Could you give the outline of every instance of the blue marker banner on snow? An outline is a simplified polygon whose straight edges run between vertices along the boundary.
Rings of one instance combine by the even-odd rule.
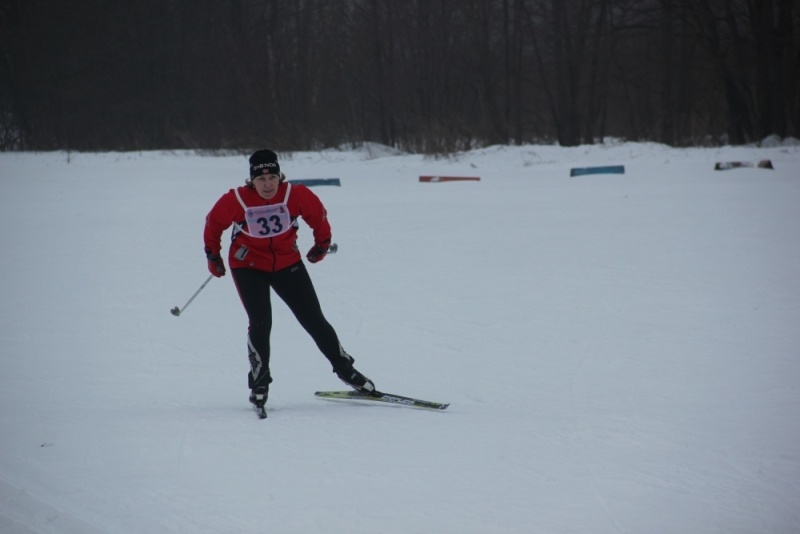
[[[624,174],[624,165],[615,165],[613,166],[602,166],[578,168],[572,168],[570,171],[570,177],[597,174]]]
[[[325,185],[336,186],[341,186],[340,179],[338,178],[312,178],[308,179],[299,179],[289,180],[290,183],[296,184],[300,184],[305,185],[310,187],[315,186]]]

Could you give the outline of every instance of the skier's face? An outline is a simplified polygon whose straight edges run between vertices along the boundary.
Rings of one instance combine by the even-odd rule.
[[[252,179],[252,183],[256,191],[263,199],[268,200],[274,197],[277,192],[280,181],[280,176],[276,174],[270,174],[266,175],[262,175]]]

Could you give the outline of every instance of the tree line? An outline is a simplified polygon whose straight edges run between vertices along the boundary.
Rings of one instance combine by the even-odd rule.
[[[54,150],[239,149],[266,146],[279,150],[306,150],[372,141],[419,153],[446,153],[494,144],[559,143],[565,147],[591,143],[608,136],[677,146],[756,142],[771,134],[800,137],[800,2],[794,0],[83,0],[1,0],[0,5],[0,150]]]

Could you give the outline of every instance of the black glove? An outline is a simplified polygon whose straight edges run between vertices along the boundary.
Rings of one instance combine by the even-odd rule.
[[[321,261],[328,254],[329,240],[327,242],[316,244],[310,249],[306,256],[309,262],[314,263]]]
[[[226,269],[223,261],[219,253],[215,253],[206,247],[205,251],[208,264],[208,269],[211,274],[216,277],[220,277],[226,275]]]

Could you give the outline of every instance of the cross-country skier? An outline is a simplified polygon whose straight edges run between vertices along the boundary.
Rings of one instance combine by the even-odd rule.
[[[234,226],[228,261],[236,288],[249,320],[247,348],[251,369],[248,375],[251,403],[262,409],[267,400],[269,385],[272,381],[269,367],[272,318],[270,294],[271,288],[286,303],[304,329],[309,333],[340,379],[357,391],[375,392],[374,383],[353,367],[353,358],[343,349],[336,332],[323,315],[317,295],[296,243],[299,216],[313,229],[314,244],[305,257],[315,264],[325,258],[331,243],[331,229],[325,208],[319,198],[305,185],[288,183],[280,168],[277,156],[272,150],[257,150],[249,159],[250,176],[245,185],[229,191],[222,196],[207,215],[204,233],[205,252],[210,273],[219,278],[227,273],[221,254],[221,235],[228,227]]]

